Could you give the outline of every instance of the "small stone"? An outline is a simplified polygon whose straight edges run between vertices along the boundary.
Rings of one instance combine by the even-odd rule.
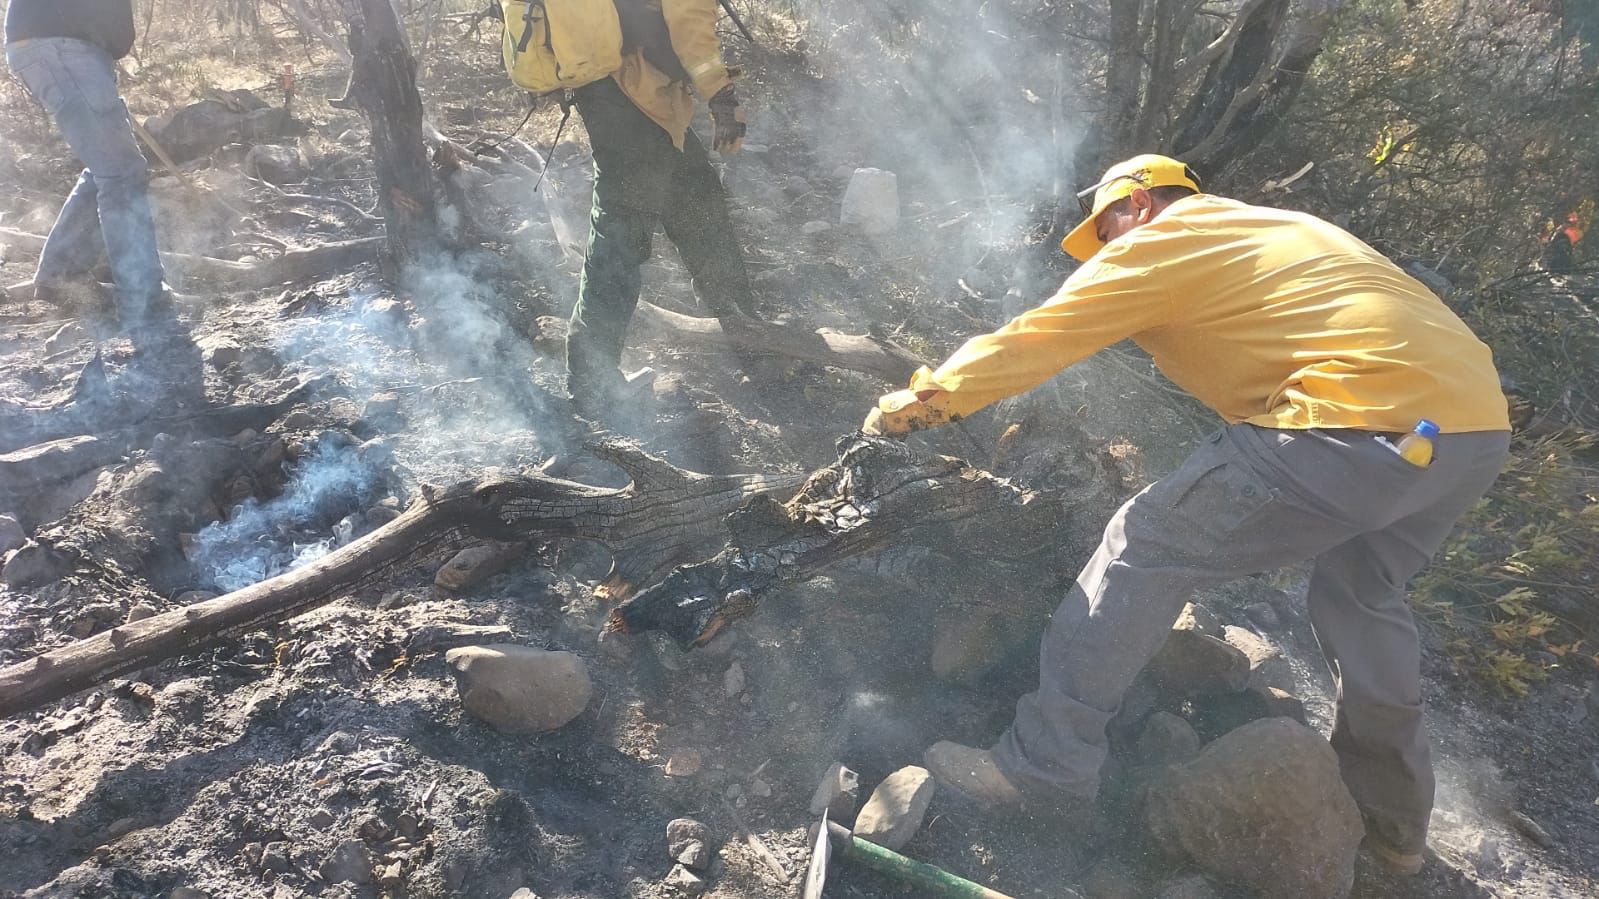
[[[308,820],[312,827],[320,830],[325,829],[333,824],[336,819],[335,815],[329,810],[325,808],[319,808],[311,814]]]
[[[391,890],[397,888],[403,884],[403,868],[401,862],[396,861],[379,868],[376,880],[379,886]]]
[[[666,830],[669,855],[675,861],[696,871],[702,871],[709,867],[712,855],[709,845],[711,841],[709,830],[704,824],[694,819],[687,817],[675,819],[668,823]]]
[[[0,515],[0,557],[7,553],[24,545],[27,541],[27,535],[15,518],[7,515]]]
[[[397,423],[400,417],[400,398],[397,393],[390,391],[383,391],[372,395],[364,405],[361,417],[364,421],[381,427]]]
[[[844,164],[836,167],[831,171],[831,176],[834,180],[843,181],[847,180],[852,177],[856,170],[856,166]]]
[[[913,838],[922,825],[935,791],[935,783],[927,770],[918,766],[907,766],[888,776],[873,792],[856,818],[853,829],[854,835],[893,850],[900,849]]]
[[[732,800],[736,800],[742,797],[744,790],[743,786],[736,782],[729,785],[726,789],[724,794],[727,799]]]
[[[681,895],[698,895],[704,892],[707,887],[706,882],[683,865],[676,865],[662,883],[668,890]]]
[[[770,785],[760,778],[756,778],[751,781],[750,788],[750,794],[756,798],[764,799],[772,797],[773,791]]]
[[[873,168],[860,168],[853,173],[843,197],[839,223],[845,226],[854,226],[866,235],[886,235],[896,230],[899,218],[899,198],[895,173]]]
[[[275,841],[266,844],[261,853],[260,866],[265,870],[281,873],[287,872],[290,867],[287,843],[280,841]]]
[[[672,777],[689,777],[697,773],[702,768],[702,757],[698,751],[693,749],[686,749],[673,753],[668,759],[665,766],[666,775]]]
[[[512,893],[509,899],[540,899],[530,888],[522,887]]]
[[[743,693],[747,685],[747,680],[741,664],[735,660],[725,672],[723,679],[723,687],[725,695],[731,699]]]
[[[217,598],[220,594],[213,591],[203,590],[191,590],[180,593],[173,599],[178,606],[187,606]]]
[[[1542,825],[1525,813],[1520,811],[1516,811],[1511,814],[1511,822],[1515,829],[1541,848],[1549,849],[1555,846],[1556,842],[1552,836]]]
[[[859,774],[839,763],[834,763],[823,776],[811,798],[808,809],[811,816],[819,816],[826,812],[830,820],[841,822],[848,821],[854,814],[859,798]]]
[[[468,547],[460,551],[437,571],[434,581],[435,585],[445,590],[458,591],[472,587],[503,571],[527,555],[527,545],[521,541],[501,542],[495,541]]]
[[[543,732],[562,727],[583,712],[592,696],[592,685],[582,659],[574,654],[509,644],[452,648],[446,654],[446,663],[455,671],[457,687],[466,710],[504,732]]]
[[[243,357],[243,347],[236,339],[225,333],[218,332],[202,336],[196,343],[205,362],[214,369],[221,371],[240,363]]]
[[[153,617],[159,612],[153,607],[144,603],[137,603],[128,612],[126,618],[126,623],[132,623]]]
[[[333,883],[369,883],[372,878],[372,861],[370,853],[365,843],[358,839],[346,839],[334,851],[321,865],[319,870],[324,880]]]
[[[829,222],[818,220],[805,222],[801,227],[802,233],[807,236],[815,236],[829,232],[833,229],[833,225]]]
[[[172,890],[168,895],[168,899],[210,899],[210,894],[204,890],[188,886],[180,886]]]
[[[1189,722],[1177,715],[1164,711],[1157,711],[1150,716],[1135,744],[1133,754],[1136,761],[1144,765],[1163,765],[1186,761],[1198,755],[1202,745],[1199,736]]]

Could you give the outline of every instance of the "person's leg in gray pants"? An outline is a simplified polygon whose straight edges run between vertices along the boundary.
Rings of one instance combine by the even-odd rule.
[[[155,231],[148,199],[146,161],[131,130],[128,111],[118,92],[112,60],[104,50],[88,42],[66,38],[41,38],[7,46],[7,64],[54,120],[85,169],[54,224],[42,253],[34,284],[48,287],[87,274],[105,248],[115,282],[124,325],[136,334],[153,327],[170,327],[170,310],[165,307],[162,266],[157,252]]]
[[[1363,431],[1285,431],[1233,424],[1212,437],[1175,472],[1128,501],[1109,522],[1100,546],[1054,614],[1042,641],[1040,688],[1020,700],[1015,721],[992,751],[999,770],[1024,791],[1093,797],[1106,751],[1105,728],[1135,676],[1162,646],[1171,625],[1195,589],[1314,558],[1316,565],[1308,600],[1315,630],[1339,686],[1337,721],[1332,738],[1351,792],[1380,836],[1397,850],[1420,851],[1431,811],[1433,780],[1421,715],[1418,640],[1402,588],[1442,544],[1455,520],[1489,488],[1507,456],[1508,432],[1448,434],[1438,438],[1434,463],[1426,470],[1410,465]]]

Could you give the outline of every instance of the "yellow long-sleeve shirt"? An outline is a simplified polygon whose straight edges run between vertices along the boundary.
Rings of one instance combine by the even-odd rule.
[[[1353,428],[1391,432],[1409,431],[1421,417],[1436,421],[1444,432],[1509,430],[1507,407],[1489,349],[1437,297],[1385,257],[1340,228],[1307,214],[1247,204],[1209,194],[1179,199],[1154,220],[1112,241],[1067,279],[1055,297],[988,335],[972,338],[934,372],[923,367],[909,385],[924,395],[920,417],[929,424],[959,418],[1001,399],[1029,390],[1074,363],[1126,337],[1136,340],[1170,379],[1218,412],[1225,420],[1276,428]]]
[[[665,19],[673,50],[692,81],[693,88],[707,101],[731,82],[731,77],[722,59],[720,44],[715,28],[720,13],[716,0],[644,0],[645,7],[660,10]],[[672,79],[645,60],[642,50],[633,49],[623,54],[621,68],[612,76],[637,107],[666,131],[680,150],[694,113],[694,99],[689,85]]]

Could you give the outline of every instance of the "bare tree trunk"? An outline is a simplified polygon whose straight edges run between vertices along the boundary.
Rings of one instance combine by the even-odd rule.
[[[368,119],[379,189],[379,200],[387,230],[387,245],[393,274],[399,274],[409,266],[435,258],[451,244],[440,222],[440,190],[426,153],[424,113],[416,82],[416,67],[402,26],[389,0],[349,0],[357,5],[351,18],[349,40],[354,61],[347,101],[359,107]]]

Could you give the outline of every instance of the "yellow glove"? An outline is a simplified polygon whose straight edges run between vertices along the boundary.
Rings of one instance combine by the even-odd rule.
[[[910,433],[944,423],[944,417],[927,406],[924,401],[938,391],[905,389],[881,396],[862,425],[862,432],[879,436],[902,437]]]

